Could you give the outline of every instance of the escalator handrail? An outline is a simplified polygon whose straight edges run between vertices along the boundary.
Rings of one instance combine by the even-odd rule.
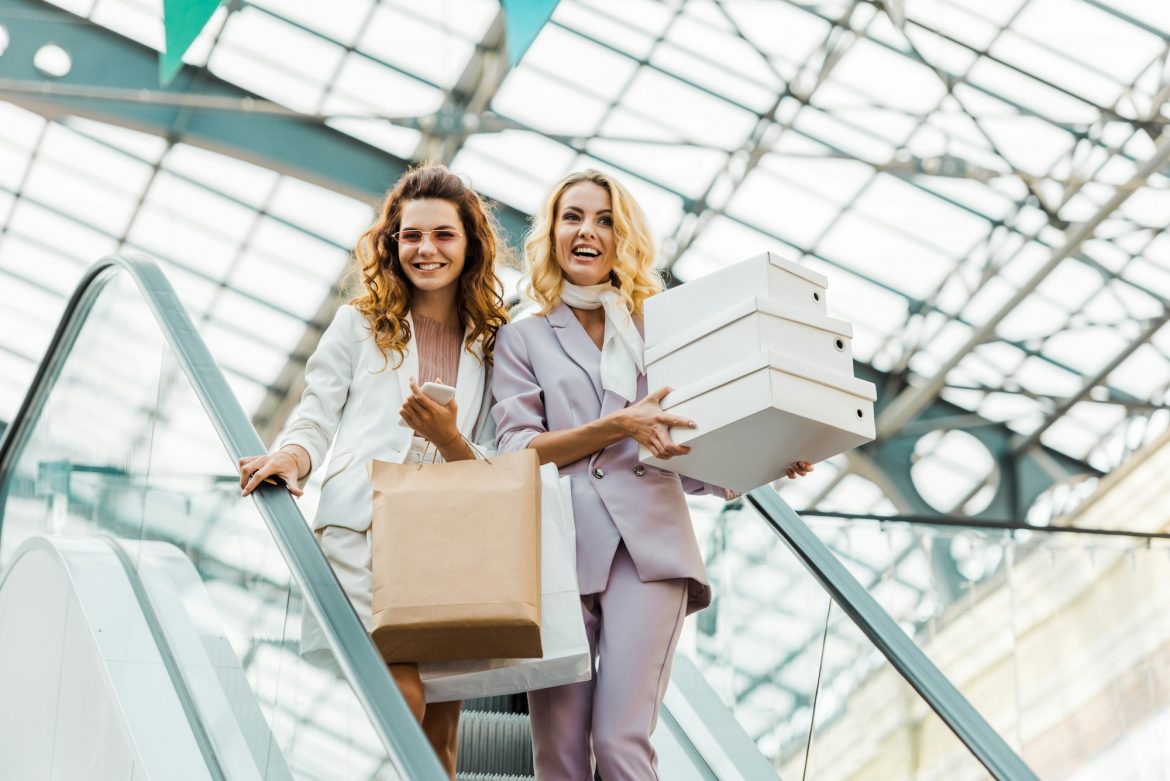
[[[749,491],[746,498],[796,555],[829,594],[839,608],[848,615],[898,672],[914,689],[995,779],[1002,781],[1039,781],[1037,776],[859,582],[788,504],[770,486]]]
[[[119,254],[105,257],[92,265],[75,288],[23,402],[0,442],[0,510],[4,505],[11,470],[34,427],[64,363],[88,315],[104,287],[120,273],[127,273],[138,287],[234,464],[240,457],[265,453],[266,449],[169,281],[154,260],[142,255]],[[447,777],[338,582],[291,495],[280,487],[263,485],[252,494],[257,507],[311,609],[315,613],[340,666],[402,777],[414,781],[444,781]]]

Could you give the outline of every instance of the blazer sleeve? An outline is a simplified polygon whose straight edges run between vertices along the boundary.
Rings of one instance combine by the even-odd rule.
[[[734,499],[740,495],[739,493],[729,489],[700,481],[696,479],[680,475],[680,479],[685,493],[693,495],[710,494],[728,500]]]
[[[496,426],[496,443],[498,452],[504,453],[522,450],[539,434],[547,432],[543,392],[536,379],[523,334],[515,326],[505,326],[498,332],[495,346],[493,372],[493,394],[497,401],[491,410]]]
[[[322,336],[316,349],[306,363],[305,388],[300,401],[280,442],[279,447],[294,444],[301,446],[309,453],[310,471],[322,462],[337,430],[349,392],[353,375],[354,353],[360,339],[357,330],[362,316],[351,306],[344,305],[338,309],[332,322]]]

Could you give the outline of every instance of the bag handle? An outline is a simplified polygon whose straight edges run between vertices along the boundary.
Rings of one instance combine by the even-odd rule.
[[[460,432],[458,435],[468,447],[476,458],[475,460],[481,460],[491,465],[492,461],[488,458],[478,446]],[[426,461],[426,457],[430,448],[434,444],[430,440],[426,440],[423,453],[416,467],[416,471],[420,470]]]
[[[492,462],[477,445],[465,437],[462,438],[472,452],[476,456],[477,460],[482,460],[490,465]]]

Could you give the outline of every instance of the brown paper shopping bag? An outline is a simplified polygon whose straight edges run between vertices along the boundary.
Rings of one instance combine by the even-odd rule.
[[[541,657],[540,631],[540,475],[536,451],[526,450],[481,460],[419,465],[372,461],[373,515],[372,526],[373,614],[372,637],[388,662]]]

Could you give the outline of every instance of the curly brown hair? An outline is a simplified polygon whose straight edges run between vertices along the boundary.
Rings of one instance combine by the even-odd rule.
[[[425,163],[408,170],[385,196],[376,221],[358,240],[354,254],[363,291],[349,301],[368,320],[375,342],[389,361],[389,353],[397,354],[396,368],[400,366],[410,337],[410,325],[406,317],[412,303],[413,287],[403,272],[396,242],[391,236],[399,230],[404,203],[422,199],[440,199],[451,203],[458,209],[467,240],[465,263],[460,276],[456,306],[461,326],[469,331],[466,338],[467,349],[481,339],[485,363],[490,365],[497,331],[508,319],[500,284],[494,265],[511,251],[506,242],[502,240],[490,206],[459,177],[439,163]]]

